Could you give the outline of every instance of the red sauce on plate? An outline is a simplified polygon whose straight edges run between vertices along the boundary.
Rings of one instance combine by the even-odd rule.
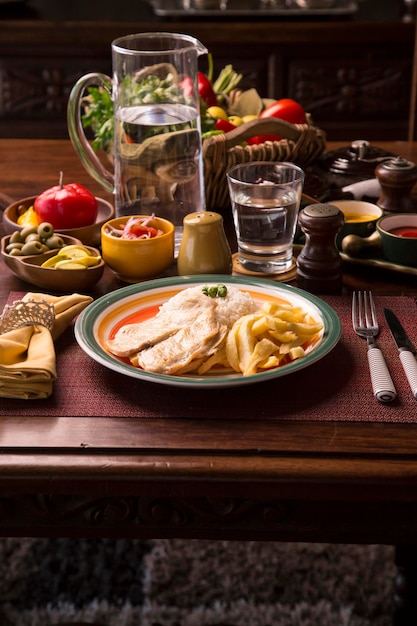
[[[417,238],[417,227],[400,227],[389,230],[391,233],[398,236],[403,237]]]
[[[161,305],[159,304],[147,307],[134,312],[128,315],[118,322],[111,330],[109,334],[109,339],[113,339],[116,333],[122,326],[133,323],[138,323],[146,320],[150,318],[155,316],[159,311]]]

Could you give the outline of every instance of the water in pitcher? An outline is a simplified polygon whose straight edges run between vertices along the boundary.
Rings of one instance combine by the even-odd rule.
[[[176,227],[176,249],[178,249],[182,234],[183,219],[186,214],[204,209],[202,169],[200,130],[200,120],[196,108],[183,104],[166,104],[144,104],[119,108],[116,114],[116,148],[120,157],[115,161],[115,181],[118,194],[116,209],[117,215],[144,214],[155,214],[173,222]]]

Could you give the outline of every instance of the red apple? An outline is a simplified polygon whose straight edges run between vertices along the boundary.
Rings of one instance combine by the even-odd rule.
[[[77,228],[87,226],[92,224],[96,221],[98,210],[98,205],[97,200],[91,192],[83,186],[77,183],[62,184],[62,172],[59,185],[53,187],[45,191],[37,197],[34,203],[34,209],[40,222],[48,222],[52,224],[55,230]]]

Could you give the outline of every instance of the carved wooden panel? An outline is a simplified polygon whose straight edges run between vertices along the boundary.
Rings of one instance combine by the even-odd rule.
[[[28,136],[24,131],[20,134],[19,130],[28,128],[27,122],[31,122],[34,130],[33,136],[46,136],[67,137],[66,122],[66,112],[68,99],[71,89],[79,77],[85,73],[95,70],[109,72],[108,64],[101,60],[93,60],[56,58],[50,57],[31,59],[5,58],[0,61],[0,120],[7,123],[14,122],[14,136]],[[54,130],[52,136],[46,129],[51,122]],[[39,135],[35,132],[38,125],[43,129]],[[1,136],[12,136],[5,131]],[[21,127],[19,122],[27,123]]]
[[[314,29],[282,38],[277,32],[276,42],[269,37],[248,35],[248,43],[236,32],[229,37],[220,24],[218,31],[206,33],[208,46],[215,62],[215,74],[228,63],[244,76],[240,86],[243,90],[254,86],[263,97],[272,98],[290,97],[299,100],[312,115],[315,122],[327,132],[329,140],[352,140],[362,136],[367,139],[407,139],[411,91],[412,65],[412,44],[408,30],[404,36],[404,41],[395,38],[384,46],[384,23],[380,24],[369,41],[363,32],[360,40],[352,46],[345,28],[341,31],[344,38],[340,45],[334,34],[326,29],[326,38],[318,40],[320,32]],[[30,32],[25,33],[27,41],[25,46],[5,41],[0,43],[0,134],[5,137],[67,137],[66,120],[66,104],[71,87],[79,76],[92,71],[111,72],[110,33],[98,30],[93,41],[73,43],[71,39],[75,35],[69,27],[62,41],[49,40],[37,32],[32,41]]]
[[[396,544],[414,541],[417,533],[417,509],[414,503],[398,503],[396,507],[388,508],[385,503],[371,502],[358,502],[340,503],[234,498],[187,498],[132,496],[121,497],[47,494],[29,495],[0,496],[0,536],[139,537],[180,537],[218,539],[225,538],[291,541],[313,541],[367,543],[389,543]]]
[[[362,134],[368,139],[406,139],[410,103],[412,60],[393,59],[389,62],[383,59],[378,61],[366,62],[359,58],[338,59],[330,56],[330,58],[308,58],[291,60],[287,68],[288,78],[287,88],[289,96],[301,102],[306,110],[310,112],[316,124],[328,132],[329,139],[355,139]]]
[[[302,102],[317,120],[326,120],[353,121],[358,119],[370,121],[400,119],[408,115],[411,74],[411,63],[397,61],[390,64],[382,63],[367,66],[355,60],[330,60],[325,62],[314,60],[301,60],[290,63],[288,85],[291,94]]]

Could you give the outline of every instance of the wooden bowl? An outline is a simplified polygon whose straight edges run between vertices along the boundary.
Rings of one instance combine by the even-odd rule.
[[[70,229],[56,229],[62,234],[77,238],[84,244],[90,246],[99,246],[101,239],[101,228],[104,223],[113,218],[115,213],[113,205],[109,202],[101,198],[97,197],[98,207],[98,213],[95,223],[89,226]],[[26,209],[33,205],[37,196],[31,196],[15,202],[6,208],[3,213],[3,222],[6,234],[11,234],[17,230],[21,230],[23,227],[17,224],[17,220],[19,216],[18,208],[22,206]]]
[[[58,269],[51,267],[41,267],[42,263],[47,259],[56,254],[58,250],[52,250],[38,255],[22,256],[12,256],[5,251],[10,239],[10,234],[1,238],[1,254],[6,264],[13,273],[21,279],[40,288],[54,292],[66,293],[81,292],[87,291],[93,287],[102,277],[105,265],[102,259],[99,264],[83,269]],[[90,253],[96,256],[100,256],[99,251],[95,248],[89,246],[85,246],[82,241],[76,238],[60,234],[66,245],[74,244],[83,245],[88,249]]]

